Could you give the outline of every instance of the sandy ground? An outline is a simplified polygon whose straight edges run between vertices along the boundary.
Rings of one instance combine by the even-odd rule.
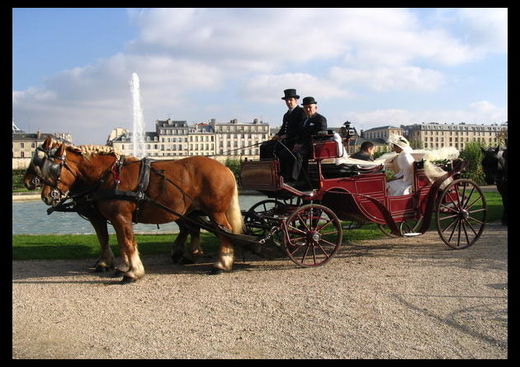
[[[507,228],[496,224],[489,224],[477,244],[465,250],[452,250],[442,243],[435,231],[415,238],[392,238],[359,242],[345,245],[331,262],[319,268],[299,268],[287,259],[266,261],[250,256],[237,258],[234,273],[208,276],[212,259],[200,264],[187,266],[172,265],[168,256],[142,256],[147,275],[137,283],[121,285],[118,278],[92,272],[90,260],[67,261],[13,261],[13,358],[146,358],[297,358],[360,358],[365,359],[436,358],[508,358],[508,317]]]

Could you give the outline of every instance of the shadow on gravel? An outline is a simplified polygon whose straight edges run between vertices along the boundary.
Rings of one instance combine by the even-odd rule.
[[[121,284],[122,275],[114,270],[103,272],[96,272],[93,259],[84,260],[33,260],[27,261],[23,260],[13,262],[13,283],[20,284],[99,284],[106,285]],[[155,275],[159,274],[178,275],[186,274],[206,276],[226,276],[226,273],[214,275],[211,274],[216,256],[206,256],[197,263],[180,265],[172,263],[169,254],[159,255],[140,255],[147,275]],[[255,255],[243,253],[237,256],[231,274],[240,272],[284,270],[291,269],[304,269],[297,266],[288,259],[276,259],[268,261]],[[89,279],[85,280],[86,275]]]
[[[423,235],[412,238],[386,238],[382,239],[351,242],[344,244],[336,254],[336,258],[343,259],[368,258],[372,257],[383,258],[393,258],[405,260],[413,267],[415,261],[418,266],[422,266],[425,261],[439,267],[456,266],[463,268],[477,268],[486,270],[502,269],[507,261],[507,227],[493,223],[487,225],[480,239],[473,245],[465,249],[456,250],[449,247],[441,240],[436,231],[430,231]]]
[[[346,261],[359,259],[380,258],[392,258],[401,259],[408,262],[408,266],[421,266],[426,262],[438,267],[457,266],[461,268],[502,269],[507,258],[507,228],[503,227],[498,224],[488,224],[481,238],[471,247],[460,250],[455,250],[448,247],[441,241],[436,232],[432,231],[428,232],[424,235],[413,238],[392,238],[360,241],[345,243],[331,261]],[[121,274],[114,278],[114,272],[98,273],[94,271],[94,260],[90,259],[82,260],[51,260],[17,261],[13,262],[13,283],[45,282],[40,278],[71,278],[78,274],[78,279],[63,280],[64,283],[120,284]],[[198,274],[208,276],[212,269],[212,265],[216,258],[216,254],[207,254],[199,263],[182,265],[172,263],[168,253],[141,256],[147,274]],[[237,249],[233,272],[270,271],[278,271],[298,269],[302,271],[308,270],[295,265],[288,257],[279,257],[269,260],[257,256],[241,249]],[[95,275],[96,279],[84,280],[84,275]],[[502,237],[505,242],[497,243],[497,237]],[[49,280],[48,282],[57,283],[61,280]],[[38,281],[30,280],[38,277]]]
[[[507,349],[507,339],[498,339],[491,335],[497,327],[507,330],[507,320],[508,316],[507,307],[507,303],[503,301],[505,297],[484,297],[490,300],[484,304],[480,304],[473,307],[467,307],[459,308],[444,315],[439,315],[439,310],[426,308],[424,306],[424,302],[417,301],[417,297],[428,298],[428,299],[446,296],[426,295],[421,296],[415,295],[399,295],[395,294],[391,297],[402,305],[406,307],[411,311],[427,317],[452,328],[469,336],[492,345]],[[498,323],[492,328],[483,328],[477,326],[475,320],[486,320]],[[473,295],[469,296],[457,295],[457,298],[463,297],[474,298],[479,298]],[[433,304],[432,302],[427,304]]]

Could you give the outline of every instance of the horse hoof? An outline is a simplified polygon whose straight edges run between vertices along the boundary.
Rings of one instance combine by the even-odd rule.
[[[224,270],[217,268],[213,268],[209,273],[209,275],[219,275],[224,273]]]
[[[123,276],[122,281],[121,279],[121,284],[128,284],[133,283],[137,281],[137,279],[126,276]]]

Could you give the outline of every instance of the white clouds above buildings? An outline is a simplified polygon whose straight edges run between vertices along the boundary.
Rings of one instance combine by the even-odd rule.
[[[77,143],[102,143],[112,128],[118,126],[131,126],[131,100],[129,82],[132,72],[138,72],[141,82],[144,113],[147,123],[173,113],[174,118],[205,121],[213,117],[225,121],[236,117],[250,121],[259,115],[274,125],[279,124],[283,109],[280,99],[284,88],[297,88],[301,95],[314,95],[320,104],[328,109],[329,124],[336,127],[346,119],[364,124],[394,122],[404,123],[427,121],[459,122],[463,121],[502,122],[507,119],[506,106],[496,106],[483,95],[457,109],[443,108],[433,103],[435,93],[451,87],[451,68],[483,60],[489,55],[507,53],[507,9],[443,9],[436,11],[392,9],[182,9],[128,10],[129,18],[139,29],[139,37],[128,42],[124,52],[50,76],[43,85],[13,92],[14,120],[30,120],[34,129],[40,124],[44,131],[70,131]],[[404,100],[393,108],[378,108],[379,93],[392,93],[397,96],[400,92],[426,94],[432,99],[432,108],[418,112]],[[361,90],[365,100],[372,97],[371,109],[356,111],[354,107]]]

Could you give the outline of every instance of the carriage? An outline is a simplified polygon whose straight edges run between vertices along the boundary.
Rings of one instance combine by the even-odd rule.
[[[355,164],[337,166],[327,161],[338,157],[339,151],[331,133],[313,138],[311,159],[309,165],[309,182],[312,186],[305,190],[298,189],[285,182],[280,173],[280,165],[277,159],[242,162],[240,176],[242,189],[256,190],[268,197],[243,212],[246,234],[257,237],[261,244],[270,243],[284,250],[289,258],[298,265],[304,267],[320,266],[328,262],[337,252],[343,242],[343,232],[367,223],[376,223],[385,234],[396,237],[418,236],[425,233],[434,222],[440,237],[445,244],[454,249],[467,248],[476,242],[483,232],[486,218],[486,204],[484,195],[477,184],[461,175],[466,163],[460,159],[451,161],[441,167],[447,172],[433,181],[425,174],[424,160],[414,161],[414,183],[410,194],[398,196],[388,196],[385,188],[387,179],[384,165],[370,166]]]
[[[132,222],[160,224],[175,221],[179,224],[180,232],[172,247],[172,259],[200,253],[199,234],[201,227],[213,233],[220,239],[218,259],[214,266],[215,271],[230,271],[233,263],[233,246],[238,245],[262,256],[284,253],[296,264],[303,267],[313,267],[325,264],[335,255],[342,244],[344,231],[365,223],[375,223],[389,236],[416,236],[427,232],[434,219],[441,239],[451,248],[460,249],[473,245],[483,232],[486,218],[486,202],[481,190],[472,180],[461,177],[465,164],[462,160],[449,161],[442,175],[432,181],[426,174],[424,160],[414,162],[414,182],[411,194],[389,197],[386,192],[386,176],[384,164],[368,167],[357,164],[337,165],[326,162],[339,156],[337,143],[331,132],[313,137],[311,158],[309,164],[309,188],[304,190],[288,185],[280,174],[280,164],[276,158],[242,162],[240,177],[242,189],[259,191],[267,197],[243,212],[239,209],[237,184],[231,171],[223,165],[208,157],[190,157],[180,161],[157,161],[120,156],[113,151],[88,153],[81,148],[47,140],[38,148],[23,181],[30,190],[43,183],[42,198],[50,206],[48,214],[56,210],[76,212],[89,220],[95,228],[101,247],[101,256],[96,268],[114,268],[114,257],[108,245],[107,221],[114,226],[124,261],[123,282],[135,281],[145,275],[133,234]],[[192,245],[183,246],[189,233]]]

